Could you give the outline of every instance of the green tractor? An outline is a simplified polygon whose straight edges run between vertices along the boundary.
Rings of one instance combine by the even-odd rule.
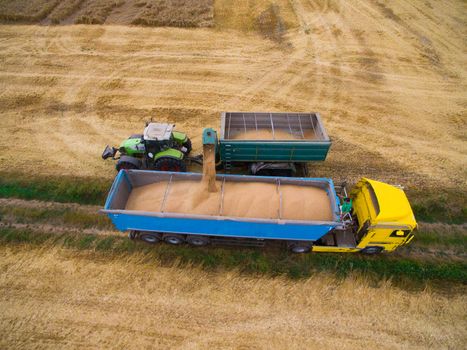
[[[107,145],[102,155],[103,159],[111,158],[117,161],[116,167],[117,171],[124,169],[149,169],[163,171],[185,172],[187,169],[186,162],[189,154],[192,148],[191,142],[185,133],[179,132],[174,130],[175,125],[164,123],[154,123],[147,123],[143,134],[136,134],[123,141],[118,148],[112,147]],[[121,154],[116,157],[117,153]]]

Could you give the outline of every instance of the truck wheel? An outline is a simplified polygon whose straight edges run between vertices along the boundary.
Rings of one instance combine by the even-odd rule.
[[[160,234],[154,233],[141,233],[139,237],[141,240],[147,243],[151,244],[155,244],[159,242],[161,238]]]
[[[154,164],[154,169],[160,171],[181,172],[185,172],[187,171],[185,162],[182,160],[174,158],[164,157],[160,157]]]
[[[369,255],[372,255],[381,253],[383,251],[383,247],[377,246],[368,246],[360,251],[361,253]]]
[[[311,243],[307,242],[294,241],[290,241],[289,243],[288,241],[288,247],[291,252],[297,254],[307,253],[311,251],[312,245]]]
[[[166,243],[174,245],[180,245],[184,243],[185,241],[184,237],[182,235],[174,234],[164,234],[163,237],[163,239]]]
[[[187,155],[191,152],[192,148],[192,143],[190,139],[188,138],[186,139],[188,140],[181,145],[187,149],[188,150],[184,153]]]
[[[186,239],[187,243],[191,244],[190,245],[199,247],[200,246],[205,246],[209,244],[210,242],[210,241],[209,237],[204,236],[188,235]]]

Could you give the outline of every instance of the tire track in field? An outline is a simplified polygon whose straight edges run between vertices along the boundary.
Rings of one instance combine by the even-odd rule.
[[[11,228],[19,230],[25,230],[34,232],[40,234],[40,233],[63,234],[76,234],[89,235],[106,236],[110,236],[127,237],[127,234],[123,233],[119,231],[112,231],[102,230],[91,228],[78,228],[63,226],[59,226],[47,224],[39,223],[20,223],[4,221],[2,220],[0,223],[0,229],[6,229]]]
[[[0,217],[0,228],[14,228],[14,229],[31,231],[39,233],[66,234],[76,234],[127,237],[127,233],[115,230],[101,229],[96,227],[84,228],[75,227],[70,223],[61,223],[51,224],[43,221],[29,222],[32,218],[16,216],[14,210],[16,208],[35,210],[39,209],[52,211],[61,210],[75,211],[78,213],[85,213],[89,215],[105,215],[97,212],[103,207],[92,205],[82,205],[74,203],[62,203],[49,201],[29,200],[25,200],[13,198],[0,198],[0,206],[13,209],[13,215],[7,213],[4,217]],[[402,248],[391,254],[394,256],[422,259],[448,260],[463,261],[467,258],[467,252],[457,249],[453,246],[435,246],[417,245],[416,238],[413,243],[406,248]],[[448,232],[466,232],[467,224],[453,224],[431,223],[419,222],[420,230],[424,232],[437,232],[441,237]]]
[[[319,71],[322,66],[317,64],[317,60],[313,58],[315,50],[311,41],[307,36],[309,29],[308,19],[305,15],[306,12],[301,0],[292,0],[291,4],[297,17],[300,27],[297,34],[291,34],[290,38],[293,44],[293,52],[288,57],[285,62],[269,71],[252,85],[243,91],[234,98],[226,102],[227,106],[233,105],[238,106],[251,105],[260,106],[266,110],[271,108],[271,104],[277,105],[277,99],[282,100],[281,104],[287,104],[287,94],[296,84],[303,80],[303,75],[307,76],[311,75],[320,80],[323,74]],[[316,89],[312,89],[310,99],[319,94],[316,90],[320,88],[319,80],[316,84]],[[300,67],[298,72],[295,70]]]
[[[296,72],[290,76],[283,76],[284,79],[278,84],[279,88],[272,94],[272,98],[282,100],[286,103],[290,91],[299,83],[303,81],[308,81],[312,78],[322,78],[321,66],[317,64],[318,60],[316,57],[316,50],[311,39],[307,36],[310,34],[310,24],[309,19],[301,1],[299,0],[295,0],[291,3],[300,25],[300,33],[301,38],[299,50],[300,50],[300,57],[299,55],[301,66],[298,61],[295,65],[300,67],[299,71]],[[310,100],[313,98],[316,93],[316,89],[311,89]],[[314,87],[321,88],[320,84],[314,82],[317,80],[312,80]]]

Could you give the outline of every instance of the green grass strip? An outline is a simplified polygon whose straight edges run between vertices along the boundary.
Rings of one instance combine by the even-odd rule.
[[[44,224],[60,226],[66,226],[81,229],[95,228],[103,230],[113,230],[114,227],[108,217],[95,211],[95,213],[89,212],[75,208],[59,208],[53,209],[45,207],[29,207],[9,206],[7,205],[0,208],[0,220],[7,222],[11,222],[23,224]]]
[[[199,265],[206,269],[236,269],[246,273],[273,275],[285,275],[291,278],[306,278],[319,271],[331,272],[340,277],[345,277],[354,271],[378,280],[390,278],[398,283],[409,284],[437,281],[467,284],[467,264],[460,262],[438,262],[411,260],[411,259],[382,255],[378,256],[365,256],[358,254],[349,254],[315,253],[300,255],[290,254],[284,249],[221,248],[217,247],[195,248],[188,246],[172,246],[164,244],[158,244],[153,246],[140,242],[134,242],[118,236],[98,236],[90,235],[37,233],[23,229],[3,228],[0,232],[0,245],[16,244],[51,245],[81,250],[90,250],[97,253],[110,254],[131,254],[135,253],[144,254],[149,261],[156,260],[162,264],[168,266],[178,263]]]
[[[112,183],[112,179],[102,178],[63,176],[44,176],[38,175],[28,176],[24,174],[10,173],[0,173],[0,197],[8,198],[12,197],[24,199],[35,199],[49,201],[66,202],[84,204],[104,205],[107,195]],[[452,224],[461,224],[467,222],[467,212],[466,197],[462,192],[449,189],[440,190],[436,193],[428,193],[428,191],[407,191],[417,220],[428,222],[440,222]]]
[[[66,202],[84,204],[88,204],[103,205],[111,185],[111,181],[107,179],[101,179],[64,176],[56,177],[46,176],[48,177],[41,176],[27,177],[20,174],[11,174],[0,174],[0,197],[7,198],[11,197],[25,199],[34,199],[46,201]]]

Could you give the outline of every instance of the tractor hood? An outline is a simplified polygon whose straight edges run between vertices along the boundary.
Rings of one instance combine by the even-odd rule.
[[[145,148],[145,147],[140,138],[131,138],[123,141],[120,145],[120,149],[124,149],[128,154],[135,153],[140,153],[144,152]]]

